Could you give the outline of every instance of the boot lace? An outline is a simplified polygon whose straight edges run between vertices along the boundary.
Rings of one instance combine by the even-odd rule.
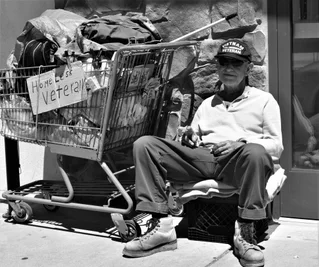
[[[241,236],[243,240],[245,240],[248,244],[255,245],[257,244],[257,242],[255,238],[255,231],[254,227],[250,224],[246,223],[242,224],[241,223],[240,230]]]
[[[143,240],[144,240],[149,238],[151,236],[156,233],[156,232],[159,227],[159,221],[160,223],[159,219],[153,218],[149,219],[146,223],[147,231],[139,238]]]

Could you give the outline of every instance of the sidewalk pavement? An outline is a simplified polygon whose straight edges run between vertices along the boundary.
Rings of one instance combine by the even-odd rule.
[[[174,220],[176,225],[178,237],[178,249],[174,251],[163,252],[146,257],[133,259],[122,257],[123,244],[117,235],[109,214],[64,208],[60,207],[56,212],[49,212],[41,205],[32,204],[34,219],[28,224],[19,224],[0,218],[0,267],[51,267],[85,267],[129,267],[133,266],[146,267],[172,266],[177,267],[208,267],[212,266],[223,267],[241,267],[238,261],[233,254],[230,245],[226,244],[187,240],[187,220],[175,216]],[[319,267],[318,254],[318,221],[282,218],[269,228],[270,238],[258,244],[263,247],[266,260],[266,266],[275,267],[304,267]],[[3,214],[7,208],[7,204],[0,198],[0,213]]]

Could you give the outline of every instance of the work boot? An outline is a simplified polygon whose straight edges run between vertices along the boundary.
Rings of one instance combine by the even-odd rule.
[[[253,223],[241,223],[237,221],[235,223],[234,246],[234,254],[238,257],[240,262],[242,266],[247,267],[257,267],[264,266],[264,258],[263,253],[259,247],[258,248],[257,243],[254,237],[254,227]]]
[[[164,251],[173,250],[177,249],[177,239],[172,217],[166,217],[158,219],[153,218],[148,221],[147,224],[148,229],[145,234],[132,240],[126,244],[123,251],[123,255],[131,257],[142,257],[151,255],[158,252]]]

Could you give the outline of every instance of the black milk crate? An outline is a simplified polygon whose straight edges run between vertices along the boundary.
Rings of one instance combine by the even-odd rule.
[[[232,239],[234,232],[234,225],[237,218],[238,211],[237,207],[238,199],[238,195],[233,196],[228,198],[222,198],[214,197],[210,199],[205,199],[203,198],[191,201],[187,203],[188,221],[188,238],[191,240],[207,241],[211,242],[226,243],[230,243]]]
[[[233,240],[235,222],[238,215],[238,195],[234,195],[227,198],[214,197],[209,199],[201,198],[191,201],[187,204],[188,226],[188,238],[191,240],[195,240],[213,242],[232,244]],[[255,234],[258,242],[266,236],[266,232],[268,229],[268,217],[266,219],[255,221],[254,225],[255,229]]]

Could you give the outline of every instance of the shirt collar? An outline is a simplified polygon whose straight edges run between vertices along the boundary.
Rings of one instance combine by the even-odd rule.
[[[251,90],[251,87],[250,86],[246,86],[243,93],[241,93],[243,94],[236,99],[241,99],[248,98]]]
[[[245,88],[242,94],[233,101],[237,101],[243,99],[248,98],[251,91],[251,87],[249,86],[245,86]],[[217,93],[216,95],[220,100],[224,101]],[[222,88],[222,87],[223,86],[219,87]]]

